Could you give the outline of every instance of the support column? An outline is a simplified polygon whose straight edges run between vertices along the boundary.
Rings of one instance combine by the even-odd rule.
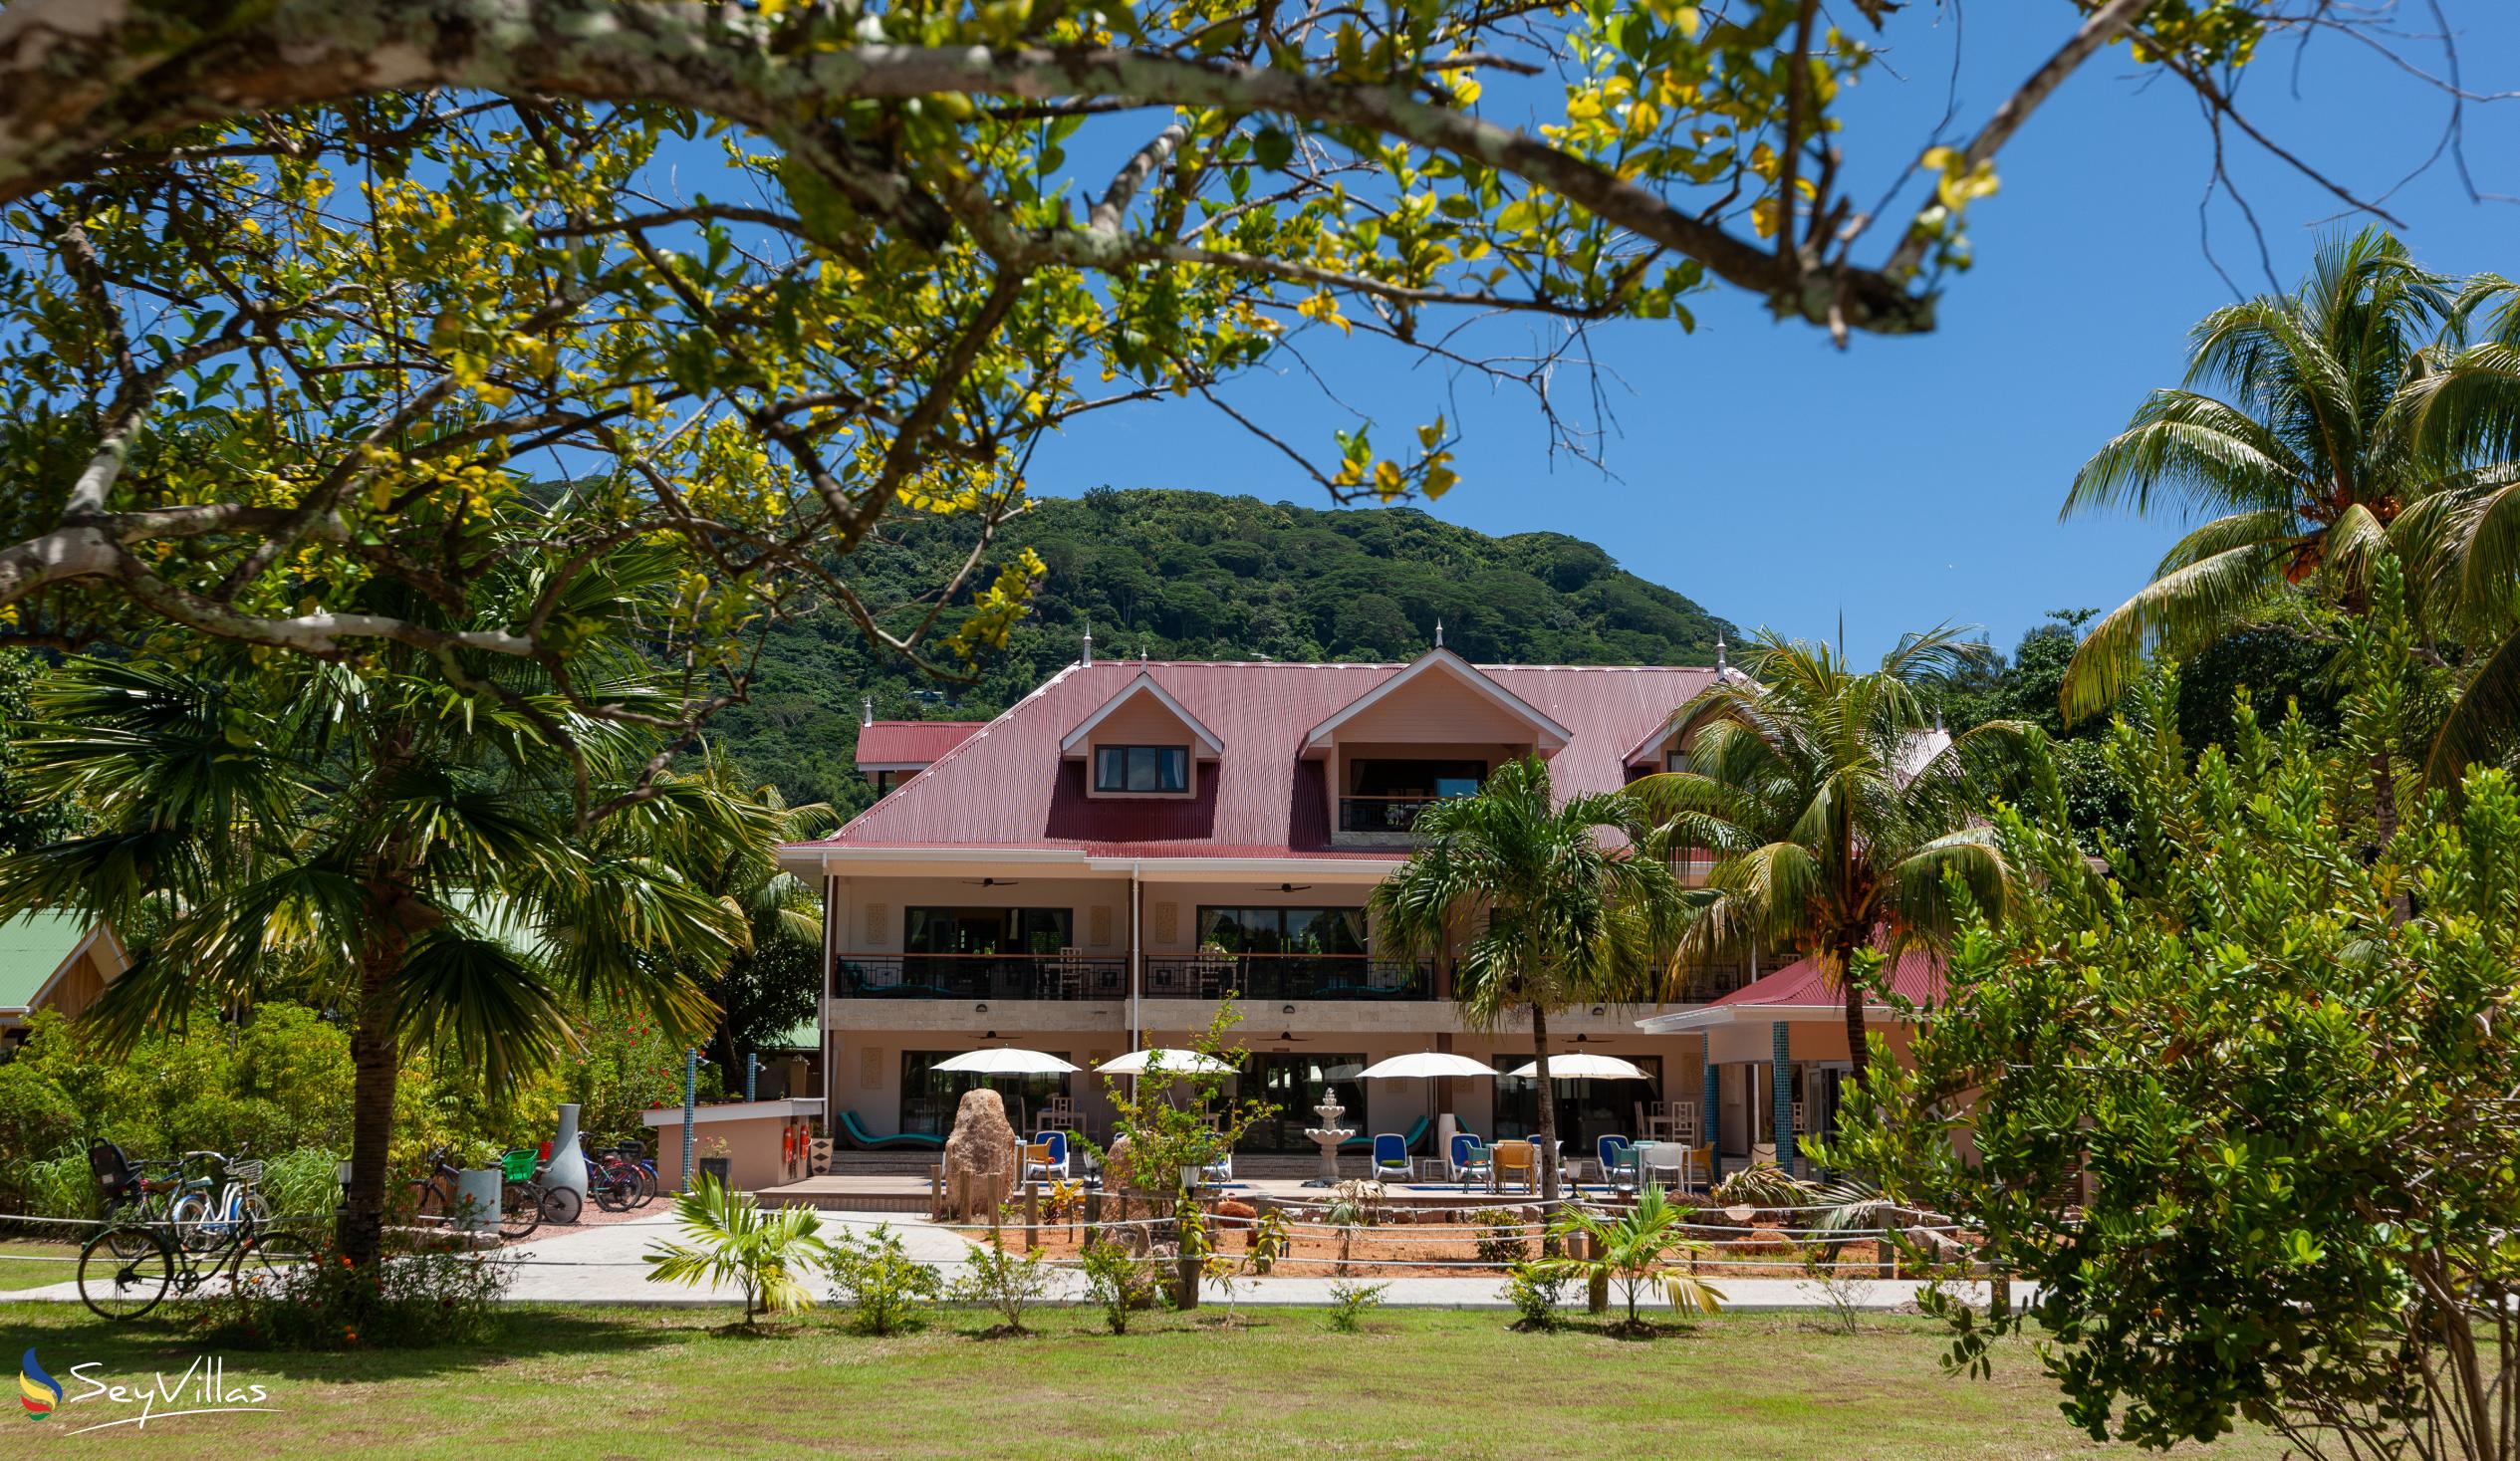
[[[1792,1066],[1790,1048],[1790,1027],[1785,1021],[1772,1023],[1772,1077],[1773,1126],[1778,1164],[1789,1176],[1796,1168],[1795,1134],[1792,1116]]]
[[[1705,1048],[1702,1066],[1701,1133],[1708,1150],[1707,1179],[1710,1185],[1721,1177],[1719,1070],[1712,1058],[1710,1034],[1703,1037]]]

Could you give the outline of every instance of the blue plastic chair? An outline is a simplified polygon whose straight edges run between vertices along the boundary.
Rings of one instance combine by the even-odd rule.
[[[1398,1133],[1379,1133],[1373,1140],[1374,1178],[1380,1180],[1394,1176],[1404,1181],[1411,1175],[1406,1139]]]
[[[1635,1150],[1627,1137],[1606,1133],[1597,1139],[1597,1153],[1606,1182],[1615,1189],[1627,1190],[1635,1188],[1638,1167]]]
[[[1473,1178],[1486,1176],[1490,1169],[1489,1158],[1477,1134],[1458,1131],[1451,1139],[1447,1153],[1447,1160],[1451,1177],[1466,1186]]]
[[[1070,1155],[1067,1132],[1055,1129],[1039,1133],[1034,1139],[1035,1144],[1045,1144],[1048,1148],[1047,1159],[1037,1163],[1027,1162],[1023,1178],[1028,1181],[1038,1176],[1065,1179],[1070,1172]]]

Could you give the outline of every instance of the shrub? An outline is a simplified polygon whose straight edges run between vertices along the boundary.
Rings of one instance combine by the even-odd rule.
[[[1254,1274],[1265,1276],[1271,1272],[1275,1263],[1290,1251],[1292,1241],[1289,1219],[1284,1209],[1272,1207],[1260,1214],[1248,1242],[1248,1254]]]
[[[1026,1312],[1047,1298],[1054,1282],[1056,1270],[1043,1262],[1038,1250],[1019,1258],[998,1248],[978,1246],[951,1290],[954,1301],[994,1308],[1002,1320],[998,1332],[1012,1336],[1028,1333],[1022,1321]]]
[[[1566,1294],[1568,1276],[1554,1264],[1526,1262],[1511,1265],[1503,1294],[1520,1315],[1515,1328],[1528,1331],[1554,1330],[1561,1322],[1560,1309]]]
[[[1087,1250],[1080,1265],[1087,1282],[1089,1301],[1101,1309],[1113,1335],[1127,1334],[1130,1313],[1153,1308],[1158,1299],[1158,1283],[1151,1265],[1117,1244],[1104,1243]]]
[[[1326,1317],[1329,1328],[1334,1332],[1352,1334],[1362,1332],[1365,1318],[1385,1302],[1388,1283],[1363,1284],[1342,1281],[1333,1283],[1330,1292],[1331,1306]]]
[[[1616,1219],[1607,1219],[1582,1208],[1568,1208],[1553,1226],[1554,1235],[1563,1240],[1584,1236],[1589,1257],[1557,1257],[1543,1260],[1540,1267],[1570,1279],[1583,1278],[1589,1286],[1597,1277],[1622,1285],[1629,1327],[1638,1324],[1638,1302],[1645,1291],[1659,1288],[1676,1310],[1689,1314],[1712,1314],[1719,1311],[1722,1293],[1693,1275],[1663,1267],[1673,1255],[1694,1251],[1702,1246],[1685,1238],[1683,1226],[1690,1209],[1670,1203],[1659,1186],[1647,1185],[1633,1207]]]
[[[1476,1256],[1481,1263],[1502,1267],[1516,1265],[1529,1256],[1529,1246],[1521,1215],[1511,1209],[1491,1208],[1472,1212],[1470,1220],[1480,1228],[1475,1241]]]
[[[321,1243],[310,1246],[308,1261],[235,1284],[206,1286],[199,1301],[176,1311],[199,1336],[219,1343],[247,1347],[314,1350],[480,1345],[501,1332],[500,1301],[512,1279],[514,1262],[491,1253],[416,1251],[390,1254],[387,1261],[362,1269]]]
[[[643,1256],[650,1267],[649,1282],[690,1284],[731,1282],[743,1289],[746,1325],[751,1324],[757,1311],[777,1315],[810,1308],[814,1298],[799,1276],[806,1259],[831,1253],[819,1236],[820,1216],[810,1208],[788,1207],[766,1212],[750,1193],[734,1192],[705,1175],[694,1189],[676,1198],[676,1218],[688,1242],[659,1245]]]
[[[886,1225],[879,1225],[863,1238],[844,1236],[829,1244],[827,1268],[841,1302],[852,1310],[851,1328],[858,1333],[877,1336],[892,1335],[914,1323],[918,1305],[939,1299],[943,1285],[937,1270],[910,1257],[899,1236]]]

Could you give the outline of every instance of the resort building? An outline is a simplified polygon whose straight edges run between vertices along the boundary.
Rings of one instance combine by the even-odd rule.
[[[1509,758],[1542,757],[1561,797],[1610,789],[1672,764],[1674,712],[1722,671],[1710,668],[1476,665],[1440,647],[1407,664],[1098,661],[1088,654],[986,725],[872,722],[861,732],[860,767],[887,793],[829,839],[787,847],[783,863],[825,889],[827,957],[820,1068],[830,1130],[842,1143],[898,1135],[941,1137],[968,1080],[933,1071],[952,1055],[1001,1044],[1053,1053],[1089,1072],[1000,1083],[1019,1122],[1102,1128],[1111,1115],[1091,1067],[1134,1048],[1181,1045],[1232,994],[1248,1052],[1241,1090],[1280,1108],[1244,1142],[1253,1153],[1310,1153],[1314,1107],[1335,1096],[1359,1131],[1414,1133],[1423,1152],[1446,1115],[1488,1139],[1528,1134],[1537,1117],[1534,1083],[1496,1079],[1356,1082],[1358,1070],[1392,1054],[1445,1049],[1509,1071],[1530,1061],[1528,1028],[1473,1032],[1453,1010],[1450,960],[1395,957],[1366,911],[1372,887],[1409,853],[1415,816],[1438,799],[1470,792]],[[1774,1132],[1744,1110],[1763,1075],[1734,1054],[1736,1013],[1673,1033],[1655,1024],[1761,988],[1749,967],[1711,972],[1678,1006],[1581,1008],[1551,1019],[1553,1049],[1618,1055],[1651,1079],[1561,1085],[1561,1124],[1577,1155],[1600,1133],[1637,1134],[1649,1115],[1682,1120],[1695,1141],[1713,1052],[1721,1149],[1737,1160]],[[1811,1084],[1810,1120],[1827,1125],[1828,1069],[1845,1057],[1818,1025],[1791,1038],[1792,1082]]]
[[[38,1011],[51,1010],[73,1019],[86,1012],[102,996],[107,986],[131,966],[130,957],[109,924],[74,914],[38,911],[0,922],[0,1048],[24,1042],[30,1017]]]

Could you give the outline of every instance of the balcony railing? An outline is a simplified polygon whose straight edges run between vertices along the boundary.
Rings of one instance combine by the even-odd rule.
[[[1339,831],[1343,833],[1404,836],[1410,833],[1418,816],[1441,799],[1428,795],[1413,795],[1404,797],[1373,796],[1341,797],[1339,805]]]
[[[1701,1003],[1708,1002],[1741,988],[1752,981],[1745,965],[1735,963],[1705,966],[1685,971],[1674,995],[1674,1003]]]
[[[1423,1000],[1433,997],[1432,961],[1395,960],[1362,955],[1268,954],[1148,955],[1143,962],[1142,993],[1147,998],[1219,998],[1228,993],[1244,999],[1313,1000]]]
[[[1047,954],[956,954],[845,955],[836,961],[834,998],[934,999],[1113,1000],[1127,997],[1129,967],[1124,957],[1091,956],[1072,950]]]

